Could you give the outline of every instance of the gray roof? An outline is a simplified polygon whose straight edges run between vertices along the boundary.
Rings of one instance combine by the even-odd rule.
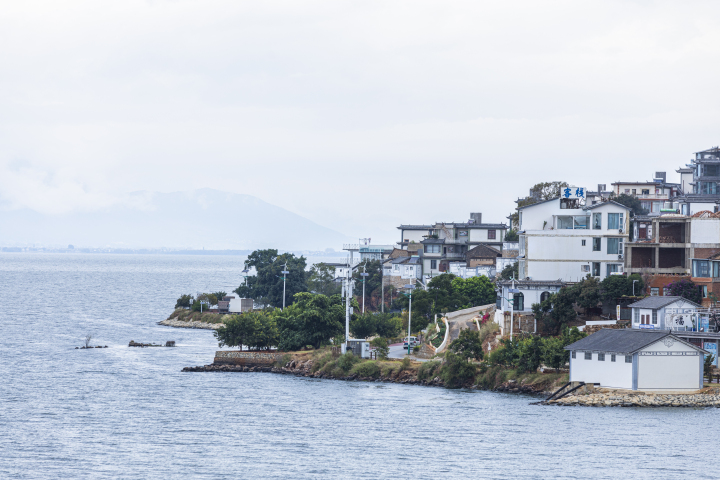
[[[445,239],[427,238],[421,241],[420,242],[420,243],[425,244],[443,244],[445,241]]]
[[[681,339],[674,335],[668,330],[624,329],[603,329],[565,347],[565,350],[612,352],[627,354],[633,353],[670,335],[676,341],[690,346],[700,351],[704,352],[704,350]]]
[[[560,280],[515,280],[515,285],[518,286],[564,286],[568,283]],[[512,286],[512,280],[501,280],[496,283],[502,286]]]
[[[701,306],[681,296],[651,296],[628,305],[629,308],[636,307],[634,308],[657,309],[662,308],[676,301],[681,300],[697,307]]]
[[[545,203],[560,199],[561,197],[557,196],[559,197],[552,198],[547,200],[539,201],[536,203],[531,204],[523,206],[517,207],[517,210],[519,210],[531,207]],[[517,203],[519,200],[515,202]]]
[[[392,260],[391,264],[401,264],[405,263],[409,261],[411,257],[398,257],[393,259]]]
[[[584,210],[589,210],[603,206],[609,204],[613,204],[617,206],[621,207],[627,210],[630,210],[630,208],[626,206],[612,200],[608,200],[608,201],[589,206],[584,207]]]
[[[430,230],[434,228],[434,226],[430,225],[399,225],[401,226],[397,227],[398,229],[409,230]]]

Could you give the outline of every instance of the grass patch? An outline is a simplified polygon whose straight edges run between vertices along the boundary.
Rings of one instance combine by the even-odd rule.
[[[355,364],[351,369],[349,373],[357,375],[360,377],[370,377],[375,378],[379,376],[381,372],[381,370],[376,361],[371,360]]]
[[[399,363],[393,362],[383,362],[380,368],[382,377],[390,377],[398,373],[401,367]]]
[[[431,378],[433,378],[435,373],[438,369],[441,364],[441,361],[429,361],[421,364],[418,370],[418,374],[417,375],[419,380],[425,380]]]
[[[280,359],[275,362],[275,366],[279,368],[283,367],[292,360],[293,356],[289,353],[286,353],[282,355]]]

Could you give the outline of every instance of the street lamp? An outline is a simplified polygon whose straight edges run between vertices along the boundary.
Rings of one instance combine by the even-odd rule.
[[[240,273],[242,273],[245,280],[245,285],[247,288],[247,278],[249,273],[249,269],[247,268],[246,268]]]
[[[408,355],[410,355],[410,346],[411,324],[411,317],[412,295],[412,290],[416,287],[412,284],[407,284],[403,287],[409,290],[410,290],[409,296],[409,300],[408,323]]]
[[[363,266],[363,273],[360,274],[361,278],[362,276],[363,290],[362,312],[364,315],[365,311],[365,277],[369,276],[369,274],[365,273],[365,271],[367,262],[367,260]]]
[[[285,305],[286,283],[286,275],[290,273],[287,269],[287,262],[285,262],[284,266],[284,270],[280,272],[283,274],[283,308],[282,308],[284,311]]]
[[[639,281],[637,280],[633,280],[633,298],[635,295],[635,283]]]

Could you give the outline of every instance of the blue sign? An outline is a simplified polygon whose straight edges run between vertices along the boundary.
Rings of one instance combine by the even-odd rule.
[[[641,329],[654,329],[655,327],[654,325],[648,324],[640,324],[639,327]]]
[[[563,196],[566,198],[569,198],[571,195],[571,189],[569,188],[564,188],[563,192]]]
[[[701,317],[699,323],[700,323],[700,327],[704,330],[701,331],[707,332],[709,328],[709,318],[707,317]]]
[[[717,347],[717,343],[715,342],[703,342],[703,349],[709,352],[715,357],[713,364],[717,366],[718,364]],[[709,356],[706,353],[705,357]]]
[[[584,198],[584,188],[576,188],[575,196],[578,198]]]

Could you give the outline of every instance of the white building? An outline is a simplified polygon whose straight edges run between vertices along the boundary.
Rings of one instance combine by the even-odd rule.
[[[532,305],[536,303],[540,303],[551,295],[557,293],[566,284],[558,280],[551,281],[515,280],[513,285],[513,280],[501,280],[497,282],[498,292],[495,315],[494,321],[500,325],[502,334],[507,334],[504,330],[504,318],[505,312],[510,312],[512,307],[513,315],[527,315],[532,313]]]
[[[679,296],[650,296],[627,306],[632,309],[632,329],[684,330],[695,328],[696,315],[699,305],[689,300]]]
[[[610,275],[623,273],[624,255],[623,246],[628,238],[628,226],[629,208],[612,201],[608,201],[589,206],[583,206],[579,198],[557,198],[518,208],[520,229],[519,254],[519,278],[528,278],[534,280],[558,279],[569,282],[578,282],[589,274],[601,280]]]
[[[703,364],[706,351],[679,338],[669,331],[659,331],[632,329],[603,329],[564,348],[570,351],[570,381],[597,385],[606,388],[653,391],[694,391],[703,388]]]

